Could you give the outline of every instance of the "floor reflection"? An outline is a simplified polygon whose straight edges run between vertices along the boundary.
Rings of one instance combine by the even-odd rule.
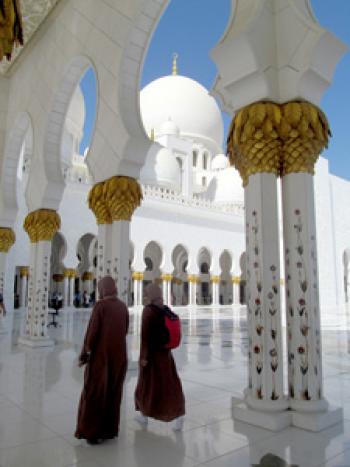
[[[247,379],[247,350],[248,344],[246,314],[244,308],[223,307],[212,311],[208,306],[190,310],[179,308],[183,335],[181,346],[173,351],[183,384],[186,400],[186,419],[183,433],[175,435],[170,425],[151,420],[146,430],[142,430],[134,420],[134,391],[137,379],[137,363],[139,350],[141,309],[131,313],[128,340],[130,362],[124,388],[120,438],[101,447],[91,448],[73,438],[76,413],[83,380],[83,370],[77,367],[77,359],[90,315],[90,310],[65,310],[59,318],[59,327],[49,329],[49,336],[57,342],[54,348],[33,349],[17,346],[17,340],[23,329],[24,315],[20,313],[6,317],[6,334],[0,335],[0,466],[48,467],[82,465],[93,467],[114,467],[118,465],[130,467],[190,467],[200,465],[208,467],[226,467],[236,465],[240,467],[335,467],[350,465],[350,377],[349,335],[350,331],[349,309],[340,310],[341,318],[326,321],[323,330],[323,349],[325,392],[330,403],[343,405],[345,422],[320,433],[311,433],[292,428],[276,433],[232,420],[232,397],[239,399],[242,395]]]

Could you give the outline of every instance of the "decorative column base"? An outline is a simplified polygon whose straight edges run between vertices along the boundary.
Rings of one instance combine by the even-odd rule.
[[[54,340],[53,340],[48,337],[40,337],[36,338],[32,337],[20,337],[18,340],[18,344],[21,345],[27,346],[33,348],[50,347],[54,347],[55,343]]]
[[[305,413],[300,412],[292,411],[292,422],[293,426],[306,430],[314,432],[318,432],[330,427],[339,423],[343,420],[343,409],[339,407],[329,407],[328,411],[322,412],[308,412],[310,413],[304,412]]]
[[[261,410],[252,409],[244,402],[240,402],[240,403],[233,405],[233,418],[236,420],[242,421],[252,425],[264,428],[272,431],[277,432],[286,428],[292,425],[292,415],[289,411],[275,412],[265,412]]]

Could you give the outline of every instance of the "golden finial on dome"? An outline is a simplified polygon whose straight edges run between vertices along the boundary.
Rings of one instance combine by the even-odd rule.
[[[172,75],[177,75],[177,61],[178,55],[179,54],[175,53],[173,55],[172,71]]]

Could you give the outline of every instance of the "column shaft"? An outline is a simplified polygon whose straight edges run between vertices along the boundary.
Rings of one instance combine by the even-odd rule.
[[[316,229],[313,184],[313,176],[307,173],[292,173],[282,178],[282,186],[285,252],[286,289],[288,340],[289,384],[289,392],[292,408],[308,407],[308,411],[326,409],[327,405],[323,398],[320,323],[319,294],[318,285],[316,234]],[[318,404],[313,404],[308,401],[318,401]]]
[[[64,278],[63,291],[63,303],[64,307],[70,306],[69,305],[69,298],[68,300],[69,292],[69,279],[66,275]]]
[[[27,283],[28,283],[27,279],[27,275],[23,275],[19,278],[21,279],[20,284],[20,307],[26,307],[27,301]]]
[[[275,174],[265,173],[251,175],[248,184],[245,189],[246,205],[246,241],[247,263],[247,298],[249,345],[249,382],[246,399],[249,406],[266,410],[286,409],[288,405],[283,392],[283,371],[282,332],[280,306],[279,237],[277,206],[277,183]]]
[[[74,302],[74,293],[75,277],[70,277],[69,280],[69,306],[73,306]]]
[[[127,303],[128,299],[128,293],[130,272],[129,263],[129,253],[130,231],[130,221],[119,220],[121,221],[114,221],[112,225],[112,236],[111,255],[110,259],[111,263],[111,275],[116,281],[118,289],[118,295],[120,299]]]

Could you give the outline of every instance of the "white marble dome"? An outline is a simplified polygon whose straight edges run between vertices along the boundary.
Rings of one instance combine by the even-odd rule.
[[[224,131],[222,115],[218,106],[215,100],[201,84],[187,77],[176,75],[171,75],[157,79],[146,86],[140,93],[140,106],[143,123],[148,135],[154,130],[156,137],[161,134],[161,126],[170,118],[179,129],[182,137],[187,137],[196,142],[202,143],[206,146],[214,153],[218,153],[222,151],[222,147]]]
[[[242,180],[237,170],[233,167],[229,167],[224,170],[219,171],[212,179],[209,184],[206,193],[206,198],[214,202],[223,204],[227,203],[236,202],[244,202],[244,190],[242,184]]]
[[[229,167],[229,162],[228,157],[223,154],[217,154],[213,159],[211,165],[211,169],[214,170],[223,170]]]
[[[140,175],[141,183],[145,184],[161,186],[176,191],[181,191],[181,169],[174,155],[170,149],[163,147],[156,143],[152,145],[147,154],[145,164],[142,169]]]
[[[173,122],[171,118],[168,119],[168,120],[163,123],[160,127],[159,135],[161,136],[166,135],[172,135],[179,136],[180,132],[179,127]]]

